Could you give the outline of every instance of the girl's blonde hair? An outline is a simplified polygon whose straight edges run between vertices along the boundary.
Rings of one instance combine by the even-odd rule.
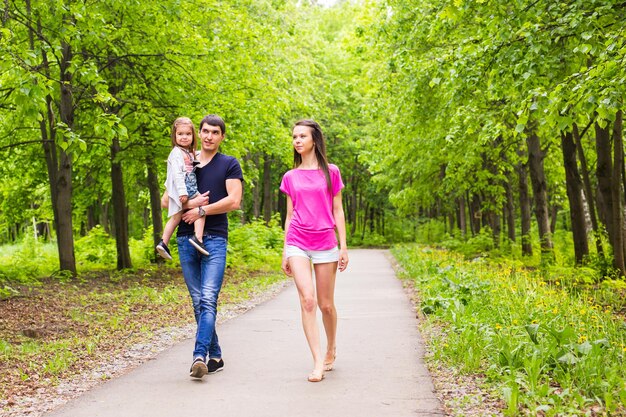
[[[187,117],[178,117],[174,122],[172,126],[171,137],[173,147],[179,146],[176,141],[176,135],[177,127],[181,125],[190,125],[192,129],[192,141],[190,145],[188,150],[193,153],[195,153],[197,142],[197,135],[195,127],[191,119]]]

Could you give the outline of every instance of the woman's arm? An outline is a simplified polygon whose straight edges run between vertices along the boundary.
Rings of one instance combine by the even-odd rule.
[[[344,271],[347,267],[349,261],[348,256],[346,238],[345,216],[343,208],[341,190],[333,197],[333,215],[339,239],[339,256],[338,267],[340,271]]]
[[[282,264],[281,267],[285,274],[292,277],[292,272],[289,265],[288,260],[286,257],[286,250],[287,244],[286,242],[287,234],[293,215],[293,203],[290,196],[286,194],[287,205],[286,216],[285,220],[284,233],[284,243]]]

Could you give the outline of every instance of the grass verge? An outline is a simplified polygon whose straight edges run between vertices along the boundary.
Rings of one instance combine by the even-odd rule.
[[[558,416],[599,415],[626,416],[626,378],[624,373],[626,352],[626,325],[622,311],[616,311],[616,306],[622,309],[624,294],[620,289],[611,288],[616,304],[606,303],[606,289],[584,287],[561,281],[558,276],[547,277],[539,270],[533,271],[501,261],[498,265],[481,259],[469,261],[451,252],[412,245],[397,246],[391,251],[402,268],[400,276],[414,286],[419,295],[419,308],[425,317],[425,326],[436,326],[441,337],[429,339],[429,348],[433,353],[429,360],[431,365],[457,369],[467,376],[477,376],[487,384],[487,391],[499,393],[506,415]]]

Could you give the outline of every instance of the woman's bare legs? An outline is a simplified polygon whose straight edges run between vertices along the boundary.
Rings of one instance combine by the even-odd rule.
[[[322,313],[322,318],[326,335],[327,343],[327,348],[324,363],[325,370],[329,371],[333,369],[336,353],[337,312],[334,301],[334,296],[337,267],[337,262],[333,262],[314,265],[316,281],[317,295],[317,299],[318,305]]]
[[[316,318],[317,306],[315,286],[313,285],[311,265],[309,258],[294,256],[289,258],[289,263],[299,295],[301,308],[302,323],[306,338],[314,360],[314,371],[308,376],[309,381],[314,382],[322,381],[324,372],[324,361],[321,352],[319,331]]]

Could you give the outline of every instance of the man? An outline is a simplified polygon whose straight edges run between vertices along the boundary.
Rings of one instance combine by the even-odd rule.
[[[200,163],[196,169],[198,189],[203,195],[188,202],[186,206],[189,210],[183,214],[183,220],[178,227],[177,240],[180,262],[184,278],[191,297],[197,326],[196,339],[190,376],[194,378],[201,378],[208,373],[212,373],[222,370],[224,364],[215,328],[217,311],[217,304],[225,270],[228,232],[228,218],[227,213],[240,208],[243,186],[243,177],[240,165],[236,158],[218,152],[226,131],[223,119],[216,115],[207,115],[201,121],[199,131],[201,150],[198,159]],[[202,255],[189,241],[190,236],[194,234],[193,222],[201,216],[206,216],[202,243],[209,255]],[[209,203],[206,196],[209,191]]]

